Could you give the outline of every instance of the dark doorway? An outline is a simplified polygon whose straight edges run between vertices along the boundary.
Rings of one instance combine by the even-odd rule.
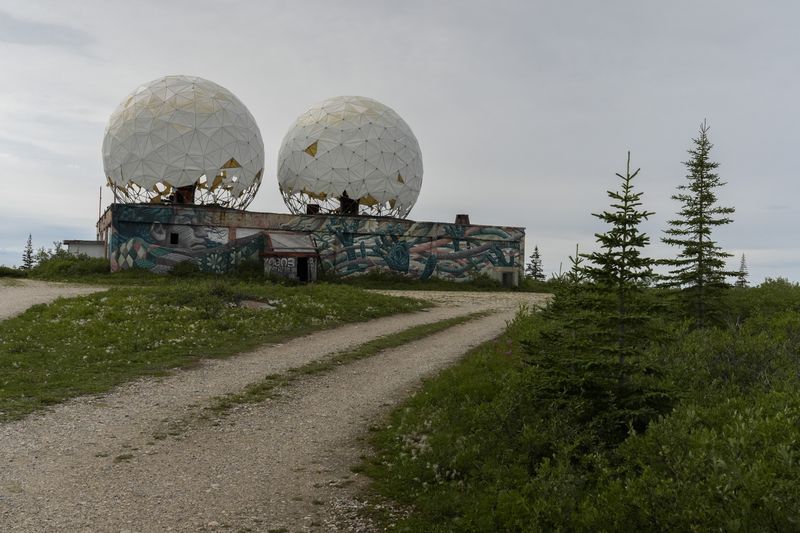
[[[308,258],[302,257],[297,259],[297,274],[299,281],[304,282],[309,282],[309,277]]]
[[[509,272],[503,272],[502,275],[502,283],[504,287],[508,287],[509,288],[514,286],[513,283],[514,280],[513,273]]]

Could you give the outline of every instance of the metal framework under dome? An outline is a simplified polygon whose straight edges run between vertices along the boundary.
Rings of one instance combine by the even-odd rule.
[[[404,120],[392,109],[372,99],[358,96],[338,96],[314,106],[296,120],[284,138],[279,154],[278,169],[279,187],[288,208],[294,214],[317,213],[364,214],[405,218],[415,203],[421,188],[423,170],[421,152],[415,136]]]
[[[167,76],[142,85],[125,98],[109,119],[103,143],[103,161],[109,187],[113,190],[116,201],[122,203],[160,203],[205,204],[244,209],[252,202],[263,177],[264,149],[259,129],[253,117],[239,99],[223,87],[203,78],[184,76]]]

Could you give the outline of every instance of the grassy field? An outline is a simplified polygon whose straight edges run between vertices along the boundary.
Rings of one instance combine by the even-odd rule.
[[[331,282],[369,289],[402,290],[460,291],[499,292],[513,291],[520,292],[538,292],[545,293],[553,291],[550,283],[536,281],[526,277],[522,279],[519,287],[505,287],[498,281],[492,279],[485,275],[481,275],[467,281],[456,281],[434,278],[423,280],[411,279],[400,274],[381,272],[370,272],[365,274],[341,278],[331,278]]]
[[[324,284],[290,287],[260,282],[227,281],[202,277],[188,278],[144,276],[137,272],[137,280],[145,279],[145,283],[132,287],[115,287],[105,292],[83,297],[59,300],[49,305],[37,305],[17,317],[0,322],[0,420],[16,419],[36,410],[78,395],[103,392],[118,384],[141,376],[162,374],[173,368],[189,366],[206,357],[225,357],[262,344],[349,322],[360,321],[395,313],[415,311],[428,306],[424,302],[369,293],[347,286]],[[242,300],[252,300],[269,304],[269,308],[256,309],[239,306]]]
[[[591,367],[563,368],[543,358],[532,359],[529,341],[538,339],[547,324],[541,314],[522,314],[511,324],[504,337],[476,349],[459,364],[442,372],[391,414],[390,419],[373,433],[374,454],[361,467],[373,480],[369,497],[396,513],[378,516],[390,531],[414,532],[659,531],[798,531],[800,521],[800,285],[773,279],[756,288],[730,290],[726,295],[720,325],[692,330],[667,309],[659,317],[661,333],[649,348],[642,362],[650,381],[641,381],[642,393],[667,395],[672,407],[640,431],[630,427],[620,440],[609,439],[602,421],[609,418],[605,407],[575,390],[555,388],[553,383],[591,374]]]

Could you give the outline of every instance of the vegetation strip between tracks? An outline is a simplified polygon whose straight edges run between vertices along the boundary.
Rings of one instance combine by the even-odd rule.
[[[279,390],[302,378],[326,373],[340,366],[376,355],[383,351],[410,343],[443,331],[458,325],[490,315],[491,311],[480,311],[407,328],[396,333],[385,335],[359,345],[352,349],[341,351],[323,359],[313,361],[280,373],[267,375],[259,381],[249,384],[240,391],[212,398],[199,415],[196,411],[179,419],[167,422],[163,429],[157,431],[151,436],[158,441],[169,437],[180,437],[188,430],[193,420],[212,420],[213,426],[218,424],[214,420],[225,417],[231,410],[240,405],[258,403],[278,396]]]
[[[289,385],[302,377],[316,375],[328,372],[342,365],[373,356],[385,350],[398,347],[473,320],[488,316],[490,311],[479,311],[435,322],[413,326],[396,333],[385,335],[364,343],[352,349],[338,352],[329,357],[313,361],[298,367],[292,368],[282,373],[268,375],[258,382],[248,385],[241,391],[214,398],[206,409],[217,416],[224,415],[234,407],[242,404],[257,403],[275,396],[278,389]]]

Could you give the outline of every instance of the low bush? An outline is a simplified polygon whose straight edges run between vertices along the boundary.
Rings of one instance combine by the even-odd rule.
[[[664,379],[672,383],[668,386],[688,398],[699,399],[715,395],[718,390],[735,390],[739,394],[766,391],[778,384],[797,377],[800,361],[800,312],[784,311],[773,315],[754,314],[746,322],[726,328],[710,328],[691,331],[686,325],[676,327],[671,333],[672,341],[653,349],[652,356],[656,364],[665,368],[667,372]]]
[[[793,296],[796,286],[779,280],[754,289],[731,289],[730,300],[738,318],[719,327],[696,329],[668,315],[668,307],[655,308],[654,327],[649,347],[642,356],[624,395],[619,383],[603,382],[603,357],[576,358],[570,349],[549,353],[542,345],[533,358],[530,346],[556,326],[539,316],[522,312],[510,326],[505,336],[476,350],[461,363],[427,382],[419,393],[391,415],[389,422],[374,435],[375,455],[366,462],[375,497],[397,502],[404,510],[385,524],[393,531],[671,531],[794,531],[800,527],[800,392],[800,310]],[[609,431],[627,416],[628,401],[656,400],[644,426],[629,422],[626,431]],[[568,337],[573,316],[560,318],[560,333]],[[652,291],[648,298],[663,299],[663,291]]]
[[[110,271],[110,265],[108,259],[98,258],[93,258],[83,255],[74,256],[65,254],[63,255],[56,255],[41,260],[30,272],[30,276],[39,278],[50,279],[77,278],[84,276],[99,274],[108,274]]]
[[[15,278],[24,277],[27,275],[27,271],[11,267],[7,267],[0,264],[0,277],[11,277]]]
[[[727,324],[731,325],[740,324],[753,315],[758,314],[768,316],[786,311],[800,312],[800,284],[793,283],[783,278],[767,278],[761,285],[751,288],[734,288],[726,292],[722,304],[725,310],[723,316]]]
[[[688,403],[680,407],[670,416],[651,426],[646,434],[632,436],[619,449],[621,466],[583,506],[581,527],[587,530],[734,531],[796,531],[800,526],[800,469],[796,466],[800,453],[800,395],[793,387],[790,391],[774,390],[745,397],[736,394],[710,403]]]

